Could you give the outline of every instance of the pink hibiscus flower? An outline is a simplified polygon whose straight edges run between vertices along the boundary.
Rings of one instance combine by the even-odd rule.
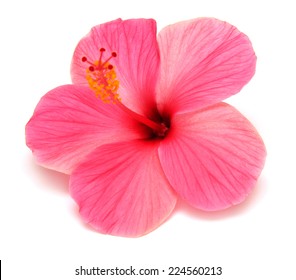
[[[79,206],[82,219],[100,232],[115,235],[135,237],[143,235],[153,230],[166,220],[175,207],[177,198],[181,198],[194,207],[208,211],[223,209],[242,202],[254,187],[264,165],[266,151],[262,140],[250,122],[233,107],[220,101],[238,92],[251,78],[255,71],[256,57],[249,39],[232,25],[212,18],[200,18],[167,26],[156,37],[156,23],[153,19],[117,20],[96,26],[79,43],[74,53],[71,70],[73,85],[66,85],[55,88],[42,97],[26,127],[26,140],[39,164],[70,175],[70,193]]]

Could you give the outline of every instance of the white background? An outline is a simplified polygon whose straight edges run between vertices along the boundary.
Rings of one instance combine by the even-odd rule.
[[[0,8],[0,95],[1,132],[0,159],[1,163],[0,194],[0,255],[3,279],[44,279],[108,279],[108,277],[74,276],[75,269],[80,266],[108,268],[133,266],[137,268],[157,268],[168,271],[168,266],[223,266],[223,275],[214,277],[178,276],[169,278],[165,273],[158,277],[128,277],[128,279],[278,279],[296,279],[295,262],[296,243],[295,239],[296,193],[295,175],[296,171],[295,127],[296,113],[295,105],[296,45],[296,19],[293,1],[284,0],[254,1],[196,1],[183,0],[177,1],[122,1],[118,0],[92,1],[32,1],[1,1]],[[158,229],[144,237],[133,239],[101,235],[82,223],[75,204],[68,193],[68,177],[37,166],[25,144],[24,128],[41,96],[58,85],[70,83],[69,69],[72,53],[79,39],[87,33],[92,26],[120,17],[124,19],[141,17],[156,18],[159,30],[166,25],[179,21],[204,16],[215,17],[230,22],[250,37],[258,58],[256,75],[241,93],[226,101],[235,106],[252,121],[264,139],[268,152],[267,162],[255,190],[245,203],[228,210],[216,213],[204,213],[180,204],[170,219]],[[125,279],[118,276],[111,279]]]

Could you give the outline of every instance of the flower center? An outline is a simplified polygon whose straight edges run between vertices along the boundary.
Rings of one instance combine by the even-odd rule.
[[[104,61],[102,60],[105,52],[105,48],[100,48],[100,54],[99,59],[93,62],[91,62],[84,56],[81,58],[82,62],[89,64],[88,68],[86,70],[86,79],[90,87],[95,94],[97,98],[99,98],[104,102],[113,104],[119,107],[123,111],[129,115],[134,119],[148,127],[152,130],[152,137],[156,137],[163,138],[167,133],[169,126],[162,122],[159,123],[154,121],[131,110],[122,103],[118,92],[119,86],[119,81],[116,74],[115,67],[108,62],[113,58],[117,58],[117,52],[111,52],[111,55]]]

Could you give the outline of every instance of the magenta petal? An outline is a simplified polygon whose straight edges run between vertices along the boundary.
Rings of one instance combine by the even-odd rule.
[[[154,142],[137,141],[118,143],[107,145],[100,147],[90,154],[85,162],[79,166],[73,173],[70,179],[70,191],[72,196],[78,204],[80,208],[80,213],[85,221],[91,225],[100,232],[108,234],[131,237],[141,236],[151,231],[160,225],[168,216],[174,208],[176,201],[176,197],[173,191],[165,177],[161,168],[157,152],[158,143]]]
[[[106,104],[96,98],[94,94],[89,88],[80,86],[67,85],[56,88],[49,92],[41,99],[36,108],[32,117],[26,126],[26,141],[28,146],[32,151],[40,164],[49,168],[65,173],[70,173],[72,169],[76,167],[87,154],[102,144],[133,139],[146,136],[141,127],[120,110],[117,106]]]
[[[106,60],[112,52],[116,52],[117,56],[111,59],[110,63],[115,66],[115,70],[120,84],[119,93],[123,103],[134,111],[148,116],[154,113],[150,111],[155,105],[155,91],[156,79],[159,69],[159,56],[158,47],[156,39],[156,22],[153,20],[137,19],[122,21],[120,19],[93,27],[88,35],[81,40],[75,50],[72,62],[71,75],[74,84],[87,85],[85,77],[86,73],[86,69],[90,65],[80,60],[84,57],[93,62],[99,59],[100,55],[100,48],[105,48],[104,57]]]
[[[205,210],[219,210],[242,202],[254,187],[264,165],[266,153],[264,143],[250,122],[231,106],[224,103],[220,103],[196,113],[191,113],[176,115],[172,121],[172,131],[165,141],[161,142],[159,153],[161,164],[166,175],[169,181],[178,194],[192,205],[197,208]]]
[[[161,61],[160,76],[157,99],[160,104],[166,104],[164,110],[173,112],[192,111],[218,102],[240,91],[243,86],[250,80],[255,71],[256,58],[251,44],[247,36],[242,33],[233,26],[227,23],[211,18],[200,18],[194,20],[182,22],[164,28],[159,34],[159,42]]]

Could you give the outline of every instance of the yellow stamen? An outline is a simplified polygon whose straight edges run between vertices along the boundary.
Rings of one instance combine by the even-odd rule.
[[[94,92],[97,98],[101,98],[102,101],[106,103],[115,103],[120,100],[119,94],[117,93],[119,86],[119,82],[117,79],[116,73],[114,68],[111,64],[107,63],[100,65],[98,61],[94,61],[94,66],[89,67],[86,71],[86,78],[90,87]]]
[[[88,83],[90,87],[94,92],[97,98],[101,98],[102,101],[106,103],[116,103],[121,100],[118,93],[119,83],[114,66],[109,63],[110,59],[117,56],[117,52],[112,52],[110,57],[106,61],[102,61],[103,54],[106,50],[102,47],[100,50],[100,55],[99,60],[90,63],[86,57],[82,57],[82,62],[87,62],[90,66],[86,70],[86,78]]]

